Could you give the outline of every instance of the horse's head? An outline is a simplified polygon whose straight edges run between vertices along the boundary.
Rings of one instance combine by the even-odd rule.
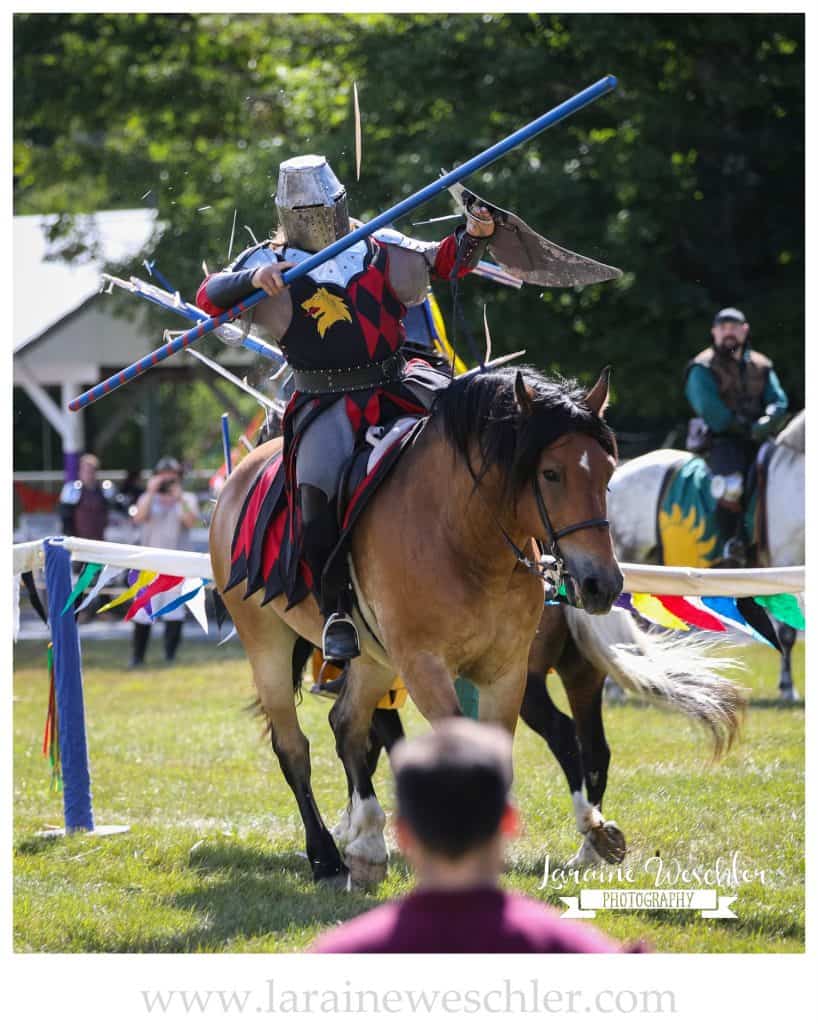
[[[617,450],[613,433],[602,417],[608,398],[608,370],[589,392],[570,381],[548,379],[533,368],[518,370],[500,369],[456,382],[445,394],[443,413],[446,432],[457,450],[466,457],[476,482],[496,478],[497,519],[519,538],[534,537],[563,563],[569,599],[593,613],[607,613],[621,590],[623,578],[616,561],[606,518],[606,489],[616,463]],[[479,467],[472,465],[475,455],[482,460]]]
[[[539,376],[518,372],[515,381],[515,397],[520,417],[517,464],[514,468],[517,516],[521,525],[564,563],[568,597],[591,613],[606,613],[622,590],[623,578],[615,558],[607,517],[606,490],[616,464],[617,452],[614,434],[602,418],[608,402],[609,368],[605,368],[594,387],[585,392],[571,382],[551,382]]]

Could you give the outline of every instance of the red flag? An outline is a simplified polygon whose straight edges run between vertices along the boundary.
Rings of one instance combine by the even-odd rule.
[[[159,575],[156,579],[151,582],[135,599],[131,605],[125,617],[125,621],[129,621],[134,616],[138,610],[148,603],[152,596],[169,590],[183,582],[184,577],[165,575]]]
[[[726,631],[726,627],[721,620],[697,607],[683,597],[674,595],[656,595],[659,601],[673,614],[690,624],[700,628],[720,632]]]

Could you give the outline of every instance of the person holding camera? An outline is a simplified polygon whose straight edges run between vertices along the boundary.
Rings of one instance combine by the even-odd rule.
[[[195,495],[182,489],[182,466],[176,459],[166,456],[159,460],[143,494],[137,499],[133,521],[141,530],[141,544],[145,546],[182,550],[186,549],[190,529],[199,521],[199,509]],[[151,632],[151,620],[144,608],[135,613],[132,654],[129,668],[136,668],[144,663]],[[165,624],[164,647],[166,662],[173,662],[181,639],[185,608],[181,606],[162,617]],[[167,603],[177,595],[179,590],[175,589],[163,595]]]

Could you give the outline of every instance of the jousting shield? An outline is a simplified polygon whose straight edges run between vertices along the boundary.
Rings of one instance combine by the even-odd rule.
[[[458,183],[449,187],[449,191],[464,212],[474,204],[486,206],[495,218],[495,231],[488,241],[488,247],[495,260],[506,270],[527,283],[551,287],[568,287],[602,282],[622,276],[621,270],[570,251],[541,236],[515,214],[500,208]]]

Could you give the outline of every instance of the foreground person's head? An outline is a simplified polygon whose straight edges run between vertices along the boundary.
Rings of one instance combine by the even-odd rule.
[[[397,834],[399,846],[416,872],[420,884],[444,887],[495,883],[502,869],[505,843],[517,833],[518,815],[509,798],[512,776],[511,737],[499,726],[480,724],[462,717],[446,720],[426,735],[396,744],[392,756],[397,792]]]

